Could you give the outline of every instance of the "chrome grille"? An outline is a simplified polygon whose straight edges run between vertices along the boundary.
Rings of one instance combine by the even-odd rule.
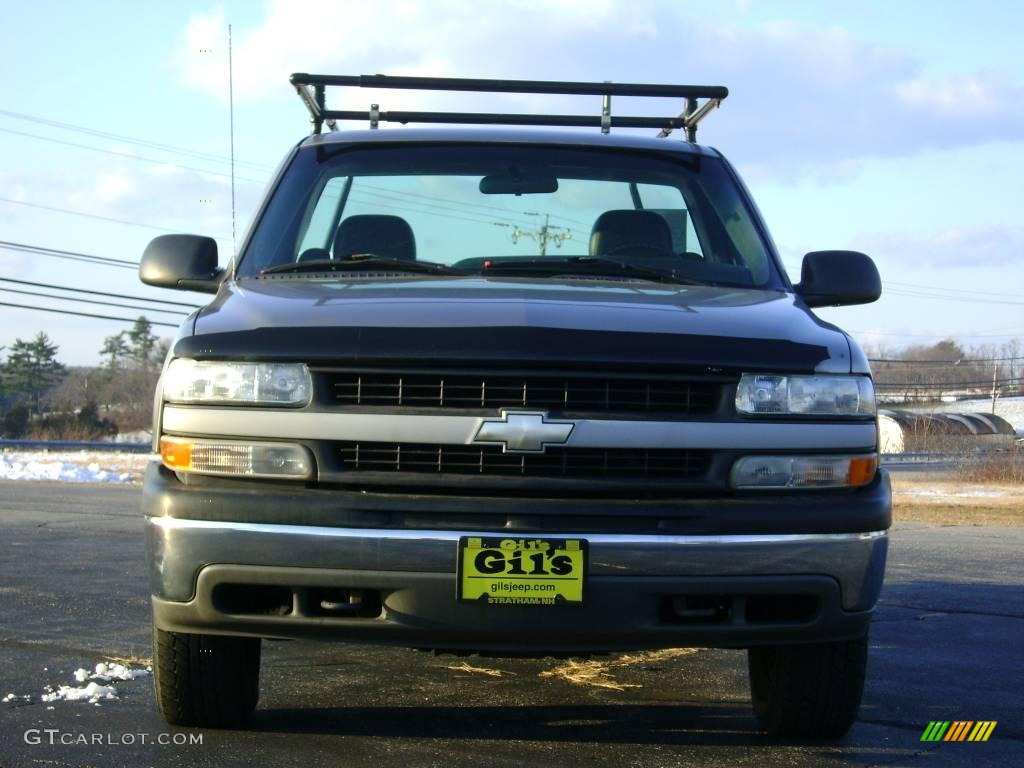
[[[706,415],[716,411],[723,382],[711,380],[675,380],[665,379],[464,374],[420,374],[343,372],[328,374],[330,397],[335,404],[350,406],[394,407],[444,409],[494,409],[504,407],[523,407],[567,412],[638,413],[661,413],[677,415]]]
[[[367,442],[343,442],[336,445],[345,471],[469,475],[577,478],[685,480],[699,478],[706,473],[710,458],[708,451],[665,449],[616,449],[549,447],[544,454],[524,454],[504,453],[499,446],[444,445],[428,444]]]

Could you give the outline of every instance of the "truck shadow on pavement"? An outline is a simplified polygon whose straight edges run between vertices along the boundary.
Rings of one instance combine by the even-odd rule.
[[[391,706],[258,710],[253,719],[252,728],[261,732],[279,733],[452,740],[492,740],[534,742],[576,742],[592,744],[743,746],[801,746],[800,742],[778,740],[759,732],[749,706],[693,704],[667,705],[596,705],[488,706]],[[806,742],[804,746],[831,747],[830,743]]]
[[[704,734],[713,733],[719,743],[747,744],[759,742],[767,738],[759,734],[748,707],[730,707],[643,705],[427,706],[332,707],[317,709],[258,710],[254,717],[253,728],[262,731],[393,737],[463,739],[507,739],[537,741],[577,741],[633,743],[684,743]]]

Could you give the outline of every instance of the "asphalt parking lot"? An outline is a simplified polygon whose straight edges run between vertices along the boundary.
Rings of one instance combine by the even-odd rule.
[[[250,731],[179,730],[168,727],[154,709],[150,678],[115,683],[119,698],[98,703],[39,700],[45,686],[74,685],[73,671],[110,658],[149,657],[148,603],[137,488],[0,481],[0,699],[13,692],[17,698],[0,704],[0,766],[236,765],[453,766],[643,766],[1016,765],[1024,763],[1024,568],[1020,567],[1024,528],[946,527],[904,522],[893,531],[887,582],[872,631],[869,680],[860,720],[843,743],[787,745],[759,735],[750,710],[743,651],[681,650],[651,654],[617,654],[580,665],[552,659],[511,660],[436,656],[411,650],[304,643],[265,642],[260,705]],[[921,734],[930,720],[998,720],[988,743],[920,742]],[[202,738],[202,744],[157,744],[163,733],[166,740]]]

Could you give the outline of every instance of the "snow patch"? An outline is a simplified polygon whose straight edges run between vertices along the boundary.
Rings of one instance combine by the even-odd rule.
[[[139,482],[150,457],[144,454],[107,453],[84,451],[65,451],[57,452],[35,451],[0,452],[0,479],[13,480],[44,480],[74,482],[128,483]]]
[[[100,663],[95,666],[94,672],[90,672],[84,668],[78,669],[73,673],[77,682],[84,682],[88,679],[98,680],[102,682],[107,682],[111,680],[132,680],[150,675],[150,670],[141,668],[131,668],[121,664],[113,663]]]
[[[83,687],[59,686],[55,692],[50,685],[46,687],[47,692],[42,695],[41,702],[51,702],[60,700],[69,701],[85,701],[89,703],[96,704],[103,700],[117,700],[118,696],[116,689],[112,686],[106,686],[91,682]]]
[[[86,702],[100,707],[100,701],[120,699],[115,686],[102,684],[112,681],[130,681],[151,675],[151,668],[131,667],[115,662],[100,662],[91,671],[83,667],[78,668],[72,673],[76,682],[80,684],[89,681],[86,685],[77,687],[61,685],[55,690],[52,686],[46,686],[40,700],[45,703],[59,701]],[[10,701],[10,697],[3,700]]]
[[[946,491],[926,489],[906,489],[900,492],[905,495],[914,496],[937,497],[977,498],[988,497],[1005,497],[1010,495],[1009,491],[997,490],[987,490],[975,489],[959,491]]]

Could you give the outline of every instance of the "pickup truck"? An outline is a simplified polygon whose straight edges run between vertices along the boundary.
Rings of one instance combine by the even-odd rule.
[[[214,294],[179,329],[165,365],[155,400],[154,460],[146,471],[143,503],[151,581],[156,699],[170,724],[240,727],[258,704],[261,638],[388,644],[447,652],[570,656],[684,646],[747,649],[753,712],[763,730],[782,737],[837,738],[856,720],[866,673],[869,623],[883,582],[891,508],[890,482],[879,465],[875,399],[869,364],[852,336],[815,315],[815,307],[872,302],[881,294],[880,276],[868,256],[847,250],[807,253],[798,284],[791,283],[751,195],[722,153],[696,142],[697,125],[728,93],[723,87],[370,77],[296,74],[291,80],[310,113],[314,130],[285,157],[238,252],[221,268],[214,239],[191,235],[158,236],[145,250],[139,276],[147,284]],[[570,115],[328,110],[324,91],[339,86],[602,96],[601,114]],[[677,118],[611,115],[612,97],[683,97],[685,109]],[[463,123],[475,126],[379,129],[381,122]],[[368,119],[369,130],[336,130],[338,121]],[[618,130],[661,128],[658,136]]]

